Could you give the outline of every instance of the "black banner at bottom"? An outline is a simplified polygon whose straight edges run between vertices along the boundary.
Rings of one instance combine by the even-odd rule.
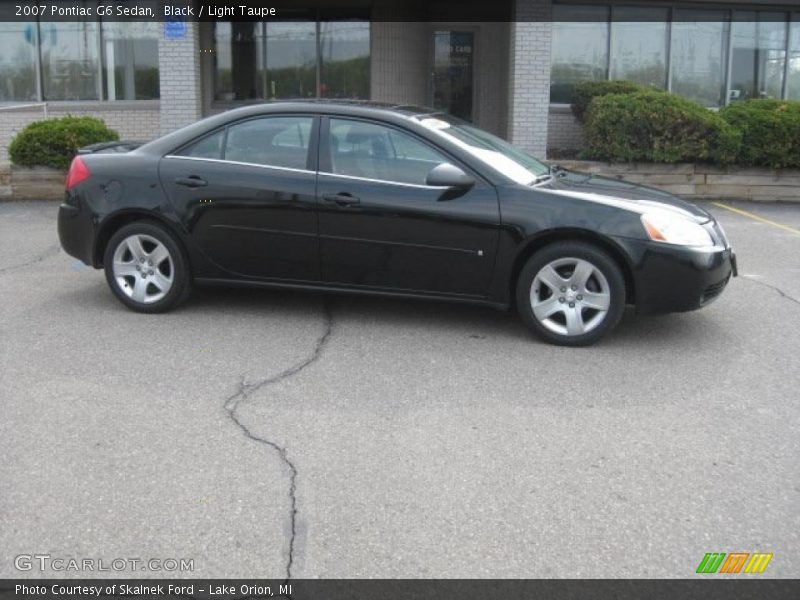
[[[411,600],[433,599],[474,600],[518,600],[540,598],[550,600],[608,599],[623,600],[639,600],[651,597],[663,597],[671,600],[688,599],[719,600],[800,598],[800,580],[741,578],[730,577],[683,580],[587,580],[571,579],[549,580],[434,580],[416,579],[394,580],[300,579],[289,581],[258,579],[249,580],[129,579],[52,579],[0,580],[0,599],[5,600],[81,600],[115,598],[247,600],[261,598],[289,598],[293,600]]]

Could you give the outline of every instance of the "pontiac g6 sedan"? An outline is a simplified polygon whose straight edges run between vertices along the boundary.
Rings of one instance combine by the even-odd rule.
[[[462,121],[429,109],[349,102],[300,101],[250,106],[214,116],[141,146],[103,146],[76,156],[67,175],[65,200],[59,211],[59,236],[65,252],[96,268],[104,268],[110,289],[128,308],[147,313],[166,311],[186,299],[193,284],[230,284],[352,292],[473,302],[504,308],[515,307],[528,327],[548,342],[574,346],[591,344],[615,327],[628,303],[642,315],[700,308],[718,297],[736,270],[735,256],[720,226],[706,210],[654,189],[548,166],[495,136]]]

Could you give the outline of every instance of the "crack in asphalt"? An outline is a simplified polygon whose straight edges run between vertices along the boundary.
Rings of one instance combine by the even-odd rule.
[[[800,299],[794,297],[790,295],[785,292],[779,287],[745,274],[741,274],[738,276],[746,280],[771,289],[776,292],[781,296],[786,299],[796,304],[800,305]]]
[[[242,376],[238,391],[227,398],[224,404],[224,408],[231,420],[235,423],[248,439],[267,446],[274,450],[283,464],[288,468],[290,476],[288,494],[290,502],[290,535],[285,578],[284,583],[288,584],[291,579],[294,560],[297,514],[297,498],[296,494],[298,471],[297,467],[289,457],[287,448],[272,440],[257,435],[246,426],[237,413],[238,409],[248,402],[251,394],[263,388],[290,378],[299,373],[317,361],[320,357],[332,333],[333,321],[330,307],[327,301],[323,305],[324,324],[322,334],[318,337],[312,350],[308,355],[289,367],[277,374],[257,381],[249,382]]]
[[[60,249],[60,244],[56,244],[51,246],[37,256],[26,262],[6,267],[0,268],[0,275],[13,271],[25,268],[31,266],[59,253]]]

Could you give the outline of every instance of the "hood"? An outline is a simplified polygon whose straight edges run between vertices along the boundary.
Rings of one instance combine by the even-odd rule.
[[[586,173],[562,170],[550,178],[534,187],[538,190],[560,194],[593,202],[616,206],[635,212],[644,213],[653,210],[665,210],[678,213],[702,223],[711,219],[711,215],[705,210],[672,194],[646,186]]]

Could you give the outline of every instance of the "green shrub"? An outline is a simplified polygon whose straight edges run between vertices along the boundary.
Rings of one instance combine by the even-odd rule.
[[[606,81],[589,81],[577,84],[574,89],[572,105],[571,104],[572,111],[579,120],[583,121],[590,102],[596,97],[612,94],[625,94],[639,92],[648,90],[649,88],[633,82],[621,80]]]
[[[630,162],[639,161],[664,163],[706,161],[726,164],[735,161],[740,146],[741,134],[716,113],[688,99],[664,92],[652,91],[641,91],[630,94],[615,94],[597,97],[592,100],[585,116],[586,157],[617,162]]]
[[[108,128],[102,120],[91,117],[77,117],[69,116],[32,122],[16,135],[9,146],[9,154],[13,163],[23,166],[47,166],[66,170],[78,149],[89,144],[108,141],[114,141],[119,139],[117,132]]]
[[[765,99],[754,99],[732,104],[720,110],[720,116],[742,133],[742,143],[737,158],[738,164],[766,166],[774,168],[793,167],[800,167],[800,101],[785,101]]]

